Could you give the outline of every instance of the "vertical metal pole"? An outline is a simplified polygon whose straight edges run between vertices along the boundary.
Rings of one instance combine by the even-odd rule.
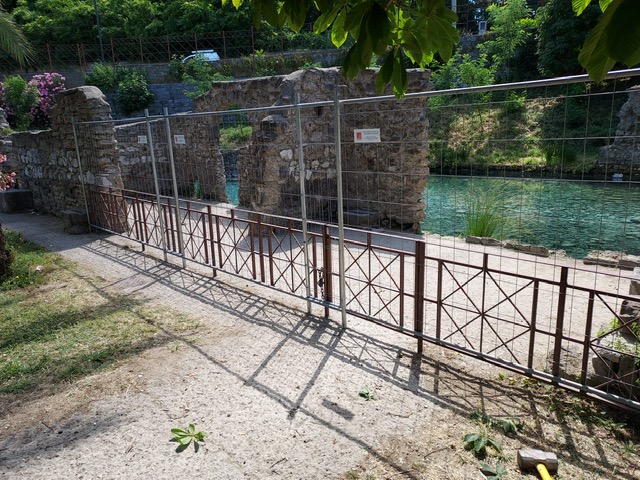
[[[160,230],[160,237],[162,246],[164,262],[167,262],[167,252],[164,222],[162,212],[162,205],[161,201],[157,169],[151,128],[148,109],[145,109],[145,114],[147,129],[148,143],[152,164],[152,169],[153,173],[157,207],[158,211],[157,213]]]
[[[342,321],[342,327],[347,329],[346,302],[346,292],[345,283],[346,279],[345,272],[344,247],[344,229],[343,206],[343,189],[341,157],[341,136],[340,129],[341,125],[340,112],[339,89],[337,85],[334,94],[334,126],[336,157],[337,191],[338,236],[339,240],[339,290]]]
[[[85,181],[83,173],[82,164],[78,142],[77,127],[75,120],[75,117],[72,117],[72,123],[74,140],[76,151],[76,155],[78,162],[79,173],[80,179],[81,189],[84,201],[85,209],[89,231],[91,231],[91,221],[86,190],[85,185]]]
[[[426,268],[425,261],[426,248],[425,244],[421,239],[415,242],[415,267],[414,274],[415,278],[414,307],[414,330],[418,336],[417,354],[423,355],[423,339],[422,337],[424,328],[424,300],[425,278],[425,272]]]
[[[300,96],[297,92],[295,95],[296,119],[296,124],[298,147],[298,156],[299,178],[300,188],[301,210],[303,237],[303,248],[305,276],[305,280],[307,303],[307,314],[311,314],[311,302],[310,300],[311,294],[308,245],[309,240],[308,231],[306,200],[306,189],[305,185],[306,171],[303,147],[303,139],[300,100]]]
[[[183,242],[183,238],[182,225],[180,213],[180,200],[178,190],[177,180],[174,157],[173,150],[172,135],[168,113],[168,108],[164,106],[164,113],[166,130],[169,156],[173,186],[173,191],[176,204],[176,210],[175,214],[176,220],[176,226],[178,237],[178,248],[181,255],[183,268],[186,268],[186,259]]]
[[[552,375],[556,377],[559,376],[562,344],[564,333],[564,321],[565,309],[568,285],[568,267],[562,267],[561,272],[559,287],[557,315],[555,334],[554,333],[555,339],[553,355],[552,371]],[[557,382],[551,382],[555,384]]]

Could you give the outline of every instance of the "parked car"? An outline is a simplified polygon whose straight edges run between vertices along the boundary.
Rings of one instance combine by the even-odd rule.
[[[191,55],[186,56],[182,61],[183,64],[194,58],[198,56],[203,57],[206,61],[211,62],[215,62],[220,61],[220,57],[215,50],[197,50],[191,52]]]

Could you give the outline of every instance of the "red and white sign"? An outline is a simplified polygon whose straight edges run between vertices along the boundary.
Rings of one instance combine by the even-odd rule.
[[[381,143],[380,128],[375,129],[354,129],[354,143]]]

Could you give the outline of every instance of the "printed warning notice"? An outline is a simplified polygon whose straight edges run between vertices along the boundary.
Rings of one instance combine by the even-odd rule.
[[[138,138],[138,143],[141,144],[147,144],[147,136],[145,135],[139,135]]]
[[[174,135],[174,143],[177,144],[182,145],[186,144],[186,140],[184,135]]]
[[[380,129],[379,128],[375,129],[354,129],[354,143],[381,143]]]

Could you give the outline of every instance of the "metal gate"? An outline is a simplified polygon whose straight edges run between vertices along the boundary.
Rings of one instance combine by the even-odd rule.
[[[340,312],[344,328],[349,317],[358,317],[417,339],[419,353],[425,340],[522,374],[625,407],[640,410],[640,329],[629,313],[638,297],[626,294],[634,276],[560,259],[549,260],[510,251],[469,246],[458,240],[345,226],[345,206],[363,177],[343,171],[342,155],[358,155],[363,147],[380,156],[379,145],[360,146],[345,128],[345,116],[362,117],[362,110],[350,110],[350,105],[373,104],[372,115],[398,100],[389,98],[338,100],[330,101],[184,115],[168,115],[113,121],[76,123],[75,128],[89,219],[94,227],[122,235],[147,247],[160,248],[165,259],[171,256],[211,267],[214,277],[219,271],[254,281],[305,300],[309,309],[313,303]],[[220,126],[229,118],[252,126],[253,149],[269,149],[289,162],[289,172],[271,172],[268,162],[238,175],[259,175],[264,184],[285,177],[298,185],[297,194],[281,194],[275,208],[259,211],[229,203],[224,164]],[[322,167],[308,163],[314,152],[323,152],[335,160],[335,170],[318,180],[312,170]],[[304,137],[302,125],[328,115],[334,127],[317,138]],[[422,147],[420,141],[400,140],[394,154],[401,158],[406,150]],[[277,134],[277,114],[288,120],[295,135]],[[119,142],[107,143],[96,131],[112,131]],[[239,186],[240,201],[270,192],[246,192]],[[414,119],[421,108],[409,104],[403,112]],[[387,175],[411,175],[394,164]],[[298,210],[298,216],[278,214],[284,204],[288,212]]]

